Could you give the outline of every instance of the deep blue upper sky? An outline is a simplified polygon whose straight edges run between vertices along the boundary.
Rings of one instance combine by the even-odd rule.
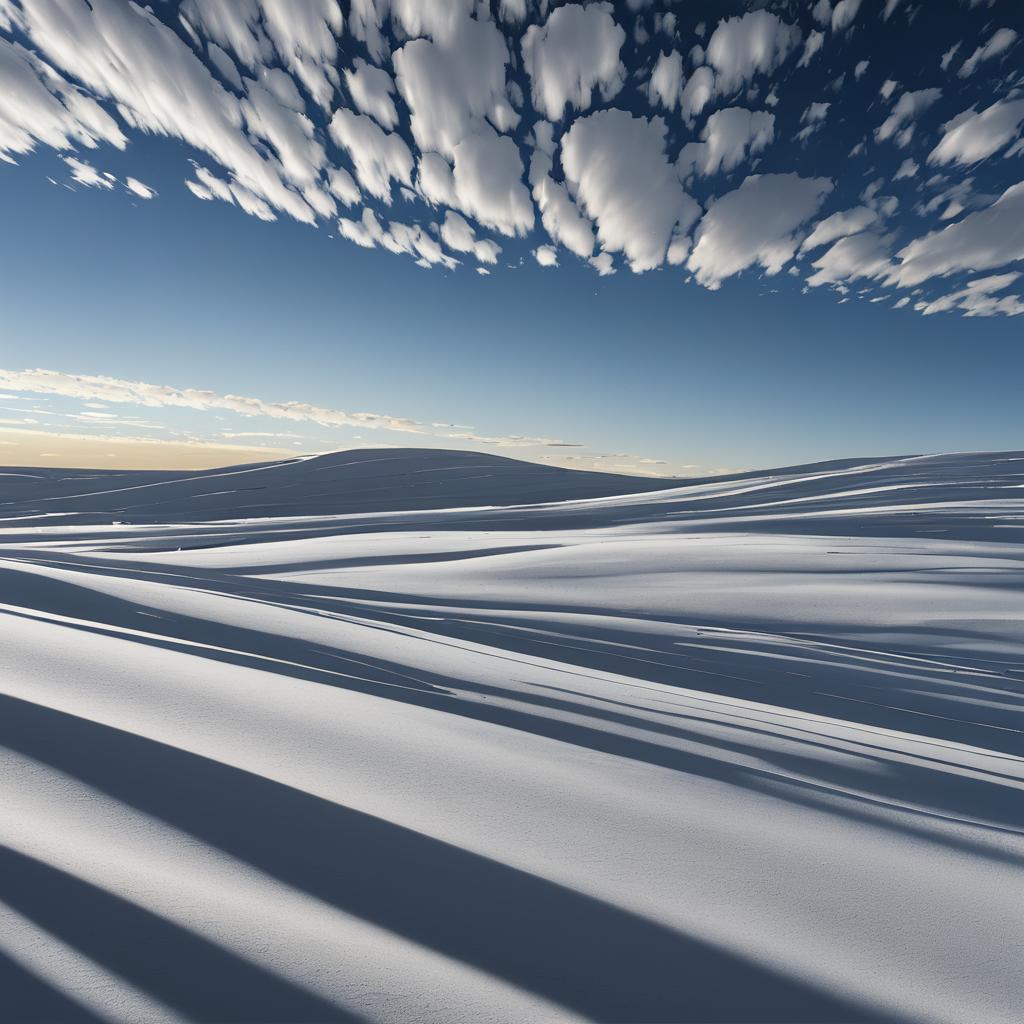
[[[576,466],[687,473],[872,454],[1021,447],[1019,383],[1024,365],[1017,274],[1024,251],[1024,168],[1018,140],[1024,113],[1017,4],[894,4],[866,0],[843,13],[801,4],[622,4],[577,11],[560,29],[557,4],[491,25],[480,8],[473,30],[457,23],[452,2],[435,25],[427,2],[384,19],[379,67],[399,77],[391,96],[399,122],[390,136],[368,115],[334,116],[371,102],[335,71],[375,57],[373,37],[360,38],[347,3],[340,32],[330,27],[334,0],[313,0],[311,24],[336,37],[337,54],[310,57],[310,42],[286,49],[306,24],[296,14],[283,36],[255,2],[226,5],[263,50],[247,69],[209,1],[153,5],[172,37],[123,4],[26,2],[0,7],[0,153],[0,221],[3,429],[28,428],[42,452],[51,433],[306,450],[379,443],[471,447]],[[509,109],[466,112],[466,83],[492,81],[478,29],[515,56],[496,95]],[[426,152],[456,171],[445,202],[422,174]],[[501,253],[459,249],[446,207]],[[201,108],[196,88],[213,95],[218,116],[240,110],[235,140]],[[57,113],[12,86],[27,70],[59,103]],[[300,112],[289,90],[256,87],[261,67],[299,83]],[[208,44],[219,37],[244,77],[235,88]],[[534,126],[564,92],[567,103],[547,142]],[[686,88],[703,67],[713,95],[698,110]],[[331,167],[349,171],[359,199],[330,191]],[[228,198],[197,198],[206,186],[190,160],[210,171]],[[139,67],[128,83],[110,69],[111,53]],[[575,110],[581,74],[594,85],[592,101]],[[160,40],[164,72],[154,74],[149,32]],[[58,38],[66,25],[76,28],[71,51]],[[590,230],[597,269],[582,255]],[[87,118],[70,94],[95,104]],[[165,78],[178,46],[181,68]],[[200,43],[175,18],[184,12]],[[166,90],[192,74],[179,96]]]

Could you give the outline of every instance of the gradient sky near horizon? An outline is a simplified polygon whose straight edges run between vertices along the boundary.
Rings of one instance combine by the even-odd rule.
[[[160,0],[146,8],[117,0],[0,0],[0,464],[190,467],[365,445],[459,447],[589,469],[682,476],[876,454],[1023,448],[1019,388],[1024,370],[1024,9],[1011,0],[933,4],[903,0],[564,3],[520,0]]]

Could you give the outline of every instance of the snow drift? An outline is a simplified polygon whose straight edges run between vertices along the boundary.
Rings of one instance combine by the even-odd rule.
[[[0,483],[0,1010],[3,1020],[242,1021],[1017,1021],[1024,996],[1019,954],[1023,941],[1024,454],[990,454],[860,460],[676,484],[551,469],[468,453],[378,449],[194,474],[4,469]]]

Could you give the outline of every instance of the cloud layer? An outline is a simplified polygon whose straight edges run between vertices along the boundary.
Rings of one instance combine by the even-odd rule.
[[[103,164],[115,152],[122,166],[140,133],[182,143],[181,185],[200,201],[226,202],[265,222],[284,217],[336,231],[348,244],[385,249],[425,267],[488,274],[517,266],[516,256],[556,269],[580,260],[597,274],[663,271],[713,290],[739,275],[775,276],[784,269],[809,284],[876,298],[878,290],[925,288],[899,308],[1016,316],[1017,301],[981,302],[971,273],[1005,269],[1001,282],[1022,257],[1015,226],[1024,123],[1024,77],[1019,70],[1019,32],[978,12],[845,0],[756,8],[708,22],[685,10],[635,2],[551,3],[541,0],[191,0],[149,8],[122,0],[0,0],[0,160],[14,163],[51,150],[62,155],[62,184],[160,201],[146,175],[112,174]],[[874,32],[897,33],[935,59],[888,67],[871,46]]]
[[[549,437],[482,434],[465,425],[443,422],[423,422],[379,413],[353,412],[294,401],[270,401],[260,398],[95,375],[73,374],[48,369],[0,370],[0,404],[31,396],[38,409],[17,409],[17,417],[0,418],[0,433],[33,434],[55,439],[53,443],[74,441],[161,446],[199,446],[215,449],[220,463],[232,462],[231,449],[241,446],[257,455],[282,452],[282,444],[310,451],[367,446],[370,435],[376,435],[369,447],[411,443],[400,435],[412,435],[417,447],[463,447],[481,450],[516,450],[515,455],[577,467],[658,475],[669,475],[673,468],[660,460],[619,453],[603,453],[578,442]],[[206,423],[217,423],[214,435],[169,427],[168,420],[183,412],[205,414]],[[535,256],[541,265],[557,266],[554,248],[541,246]],[[241,429],[225,429],[224,420],[232,416],[258,421]],[[70,402],[77,411],[67,412],[45,407],[50,401]],[[140,416],[139,410],[152,410],[154,418]],[[44,419],[26,416],[22,412],[35,412]],[[94,433],[81,433],[86,427],[95,428]],[[68,420],[74,425],[74,432],[67,431]],[[275,423],[289,424],[284,430]]]

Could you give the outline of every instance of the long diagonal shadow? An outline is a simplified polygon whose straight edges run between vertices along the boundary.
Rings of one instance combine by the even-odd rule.
[[[871,1010],[615,906],[439,840],[224,764],[113,728],[5,696],[0,699],[0,743],[58,769],[241,860],[290,885],[365,920],[594,1019],[604,1021],[750,1022],[870,1021],[879,1019]],[[76,935],[83,949],[103,940],[88,928]],[[187,970],[167,975],[162,984],[191,985]]]
[[[210,570],[175,571],[90,557],[33,553],[33,558],[11,558],[78,572],[141,580],[315,614],[350,615],[383,628],[416,628],[440,638],[481,643],[496,650],[554,659],[574,668],[608,671],[735,697],[771,703],[829,717],[1015,754],[1021,751],[1020,731],[1007,727],[1005,708],[945,701],[942,694],[964,695],[965,677],[946,673],[937,691],[925,686],[903,688],[900,699],[910,707],[896,708],[871,674],[850,673],[843,664],[822,662],[817,668],[829,678],[840,672],[844,693],[837,695],[769,671],[771,686],[768,692],[764,661],[755,667],[757,678],[745,678],[735,670],[725,672],[703,671],[693,651],[684,655],[675,644],[644,658],[611,641],[630,637],[608,622],[603,609],[578,607],[570,610],[605,618],[601,626],[575,627],[575,634],[555,643],[503,619],[504,603],[459,598],[454,609],[451,601],[391,593],[232,575]],[[90,590],[73,582],[17,572],[11,587],[22,605],[94,619],[98,611]],[[246,651],[267,650],[268,644],[260,633],[164,613],[159,628],[182,635],[177,627],[189,625],[188,638],[218,644],[217,637],[251,632]],[[105,595],[101,611],[106,622],[138,629],[141,606]],[[1023,699],[1018,682],[1005,673],[986,679],[986,686],[999,685],[1001,701],[1017,702]],[[542,604],[520,606],[523,610],[561,612],[568,609]],[[282,650],[286,638],[274,637],[272,643]],[[0,579],[13,571],[0,568]],[[658,617],[659,624],[674,621]],[[973,720],[962,713],[968,707]]]
[[[835,799],[843,801],[843,816],[878,825],[874,810],[902,812],[926,824],[939,820],[970,826],[980,836],[984,831],[1018,833],[1024,824],[1015,790],[1000,784],[995,774],[986,780],[933,772],[925,767],[887,761],[884,772],[858,770],[790,753],[779,753],[600,708],[567,699],[525,690],[518,693],[519,708],[493,702],[487,698],[507,696],[502,690],[468,679],[446,677],[426,670],[411,670],[377,657],[348,655],[318,644],[173,613],[150,619],[140,604],[107,596],[97,603],[88,589],[64,581],[29,577],[32,587],[18,594],[24,607],[56,610],[69,615],[92,615],[93,623],[62,623],[68,629],[131,640],[117,629],[160,628],[162,635],[148,633],[136,641],[148,646],[200,656],[208,660],[259,669],[474,719],[669,769],[770,793],[795,804],[836,812]],[[1020,855],[948,830],[941,837],[908,821],[897,822],[889,817],[884,824],[888,829],[1016,865]],[[657,742],[660,736],[697,740],[704,746],[715,746],[724,756],[710,756]],[[647,737],[638,738],[600,727],[605,721],[645,730]],[[778,763],[777,772],[736,761],[735,753]],[[586,723],[546,716],[542,709],[586,716]],[[7,615],[29,614],[8,610]]]
[[[281,1021],[352,1022],[359,1018],[273,975],[200,936],[96,886],[6,846],[0,845],[0,899],[125,980],[191,1019],[200,1021],[274,1024]],[[39,1015],[45,1005],[36,993],[29,991],[17,996],[5,1021],[23,1021]],[[78,1019],[59,1010],[48,1017],[52,1021],[72,1021]]]
[[[0,1020],[16,1024],[100,1024],[100,1018],[64,994],[56,990],[4,954],[0,952]]]

